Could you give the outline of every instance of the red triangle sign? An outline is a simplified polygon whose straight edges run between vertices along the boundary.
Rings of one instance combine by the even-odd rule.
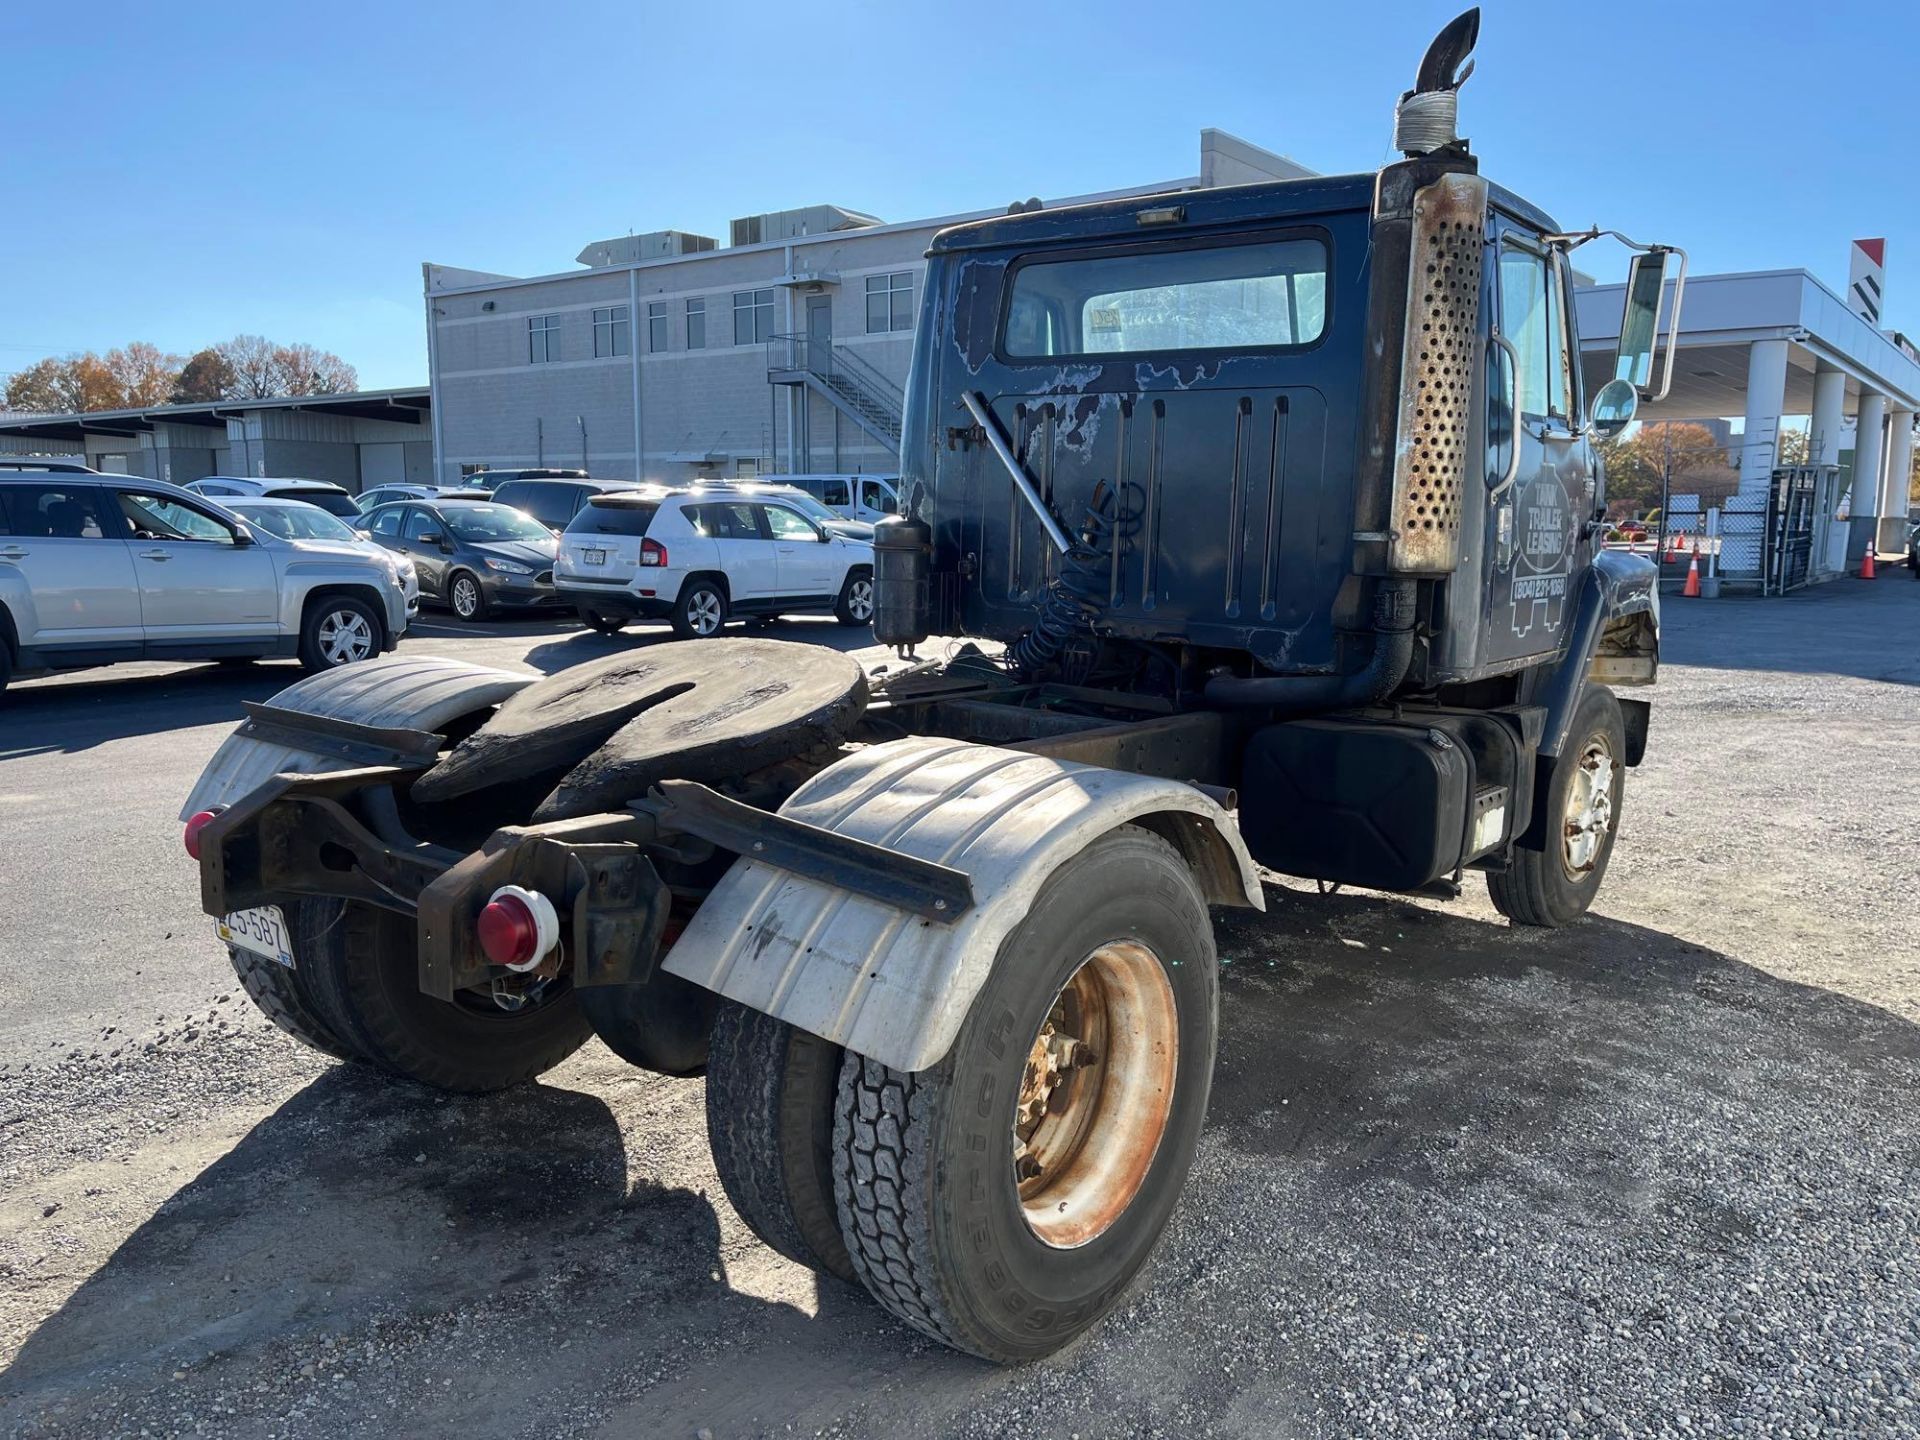
[[[1884,269],[1885,239],[1881,238],[1855,240],[1854,244],[1866,254],[1875,265]]]

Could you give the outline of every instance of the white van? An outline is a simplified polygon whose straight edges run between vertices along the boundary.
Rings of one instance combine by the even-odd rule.
[[[756,478],[769,483],[795,486],[813,495],[831,510],[847,518],[872,524],[886,516],[899,513],[898,474],[866,474],[810,473],[786,475],[764,475]]]

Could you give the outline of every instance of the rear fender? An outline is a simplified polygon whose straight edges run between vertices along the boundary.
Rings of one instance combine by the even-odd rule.
[[[279,692],[271,703],[276,708],[378,728],[435,732],[462,716],[496,705],[538,677],[436,658],[391,657],[360,662],[310,676]],[[226,739],[202,772],[179,815],[183,821],[196,812],[234,803],[279,773],[317,774],[356,768],[367,760],[287,743],[285,734],[256,735],[251,720]]]
[[[709,895],[663,963],[669,972],[900,1070],[918,1071],[939,1063],[951,1044],[1002,947],[1051,873],[1103,833],[1133,822],[1169,838],[1188,860],[1209,903],[1265,908],[1257,870],[1230,817],[1206,795],[1185,783],[946,739],[914,737],[864,749],[815,775],[781,807],[781,815],[968,873],[977,903],[947,924],[746,857],[738,861]]]

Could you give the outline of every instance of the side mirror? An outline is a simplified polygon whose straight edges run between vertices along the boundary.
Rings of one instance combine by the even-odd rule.
[[[1625,304],[1613,373],[1615,379],[1626,382],[1639,392],[1650,395],[1659,315],[1664,288],[1667,255],[1674,252],[1656,249],[1635,254],[1631,261],[1625,291]]]
[[[833,537],[831,533],[821,528],[816,528],[815,534],[817,543],[829,543]]]
[[[244,547],[257,543],[248,528],[243,524],[234,526],[232,530],[233,541],[234,547]]]
[[[444,533],[436,531],[427,531],[418,537],[419,543],[444,547],[446,543]]]
[[[1639,391],[1630,380],[1617,377],[1605,383],[1592,398],[1589,413],[1589,425],[1596,439],[1610,440],[1620,434],[1634,419],[1639,401]]]

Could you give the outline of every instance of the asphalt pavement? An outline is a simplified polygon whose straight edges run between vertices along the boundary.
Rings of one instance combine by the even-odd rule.
[[[726,1207],[705,1154],[701,1082],[646,1076],[592,1045],[534,1087],[480,1100],[426,1094],[303,1051],[251,1011],[197,907],[175,812],[245,699],[265,699],[298,674],[288,667],[134,666],[17,686],[0,712],[0,1354],[0,1432],[31,1435],[1296,1436],[1920,1434],[1920,948],[1912,944],[1920,871],[1920,585],[1895,571],[1781,600],[1670,601],[1648,762],[1629,778],[1620,846],[1594,916],[1563,933],[1517,931],[1498,919],[1477,882],[1452,906],[1274,882],[1267,916],[1221,912],[1223,1035],[1209,1129],[1172,1231],[1139,1288],[1095,1334],[1047,1363],[1002,1372],[944,1351],[887,1319],[863,1294],[772,1257]],[[430,613],[403,648],[548,671],[665,635],[642,628],[609,640],[554,621],[466,628]],[[865,640],[827,622],[791,621],[772,633],[846,647]]]

